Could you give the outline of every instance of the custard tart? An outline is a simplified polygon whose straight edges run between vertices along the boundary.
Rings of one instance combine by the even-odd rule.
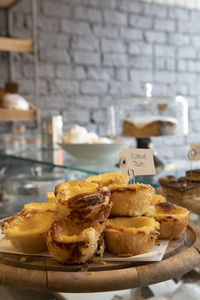
[[[149,214],[151,216],[158,222],[160,223],[160,228],[159,232],[160,232],[159,238],[162,239],[177,239],[181,237],[186,228],[187,224],[189,220],[190,213],[187,209],[177,205],[175,205],[169,202],[164,202],[166,203],[159,203],[155,205],[155,207],[150,209]]]
[[[112,204],[110,202],[110,192],[107,187],[98,188],[95,192],[91,188],[85,189],[81,194],[79,188],[73,187],[72,189],[64,190],[57,194],[57,209],[59,214],[72,223],[77,226],[81,226],[85,228],[89,226],[106,220],[110,214]]]
[[[53,223],[49,230],[47,234],[47,245],[50,255],[57,261],[63,264],[78,264],[87,262],[92,259],[97,251],[99,239],[104,228],[104,225],[97,224],[93,226],[83,229],[80,227],[76,227],[69,222],[64,220],[60,220]]]
[[[140,216],[144,214],[148,211],[154,192],[154,188],[151,186],[146,184],[142,184],[136,183],[138,184],[131,184],[127,186],[123,185],[110,185],[109,189],[111,190],[111,195],[110,200],[113,206],[112,205],[111,214],[113,216]]]
[[[37,253],[43,251],[47,249],[45,235],[49,228],[51,224],[55,221],[56,217],[56,212],[49,210],[40,212],[35,210],[36,211],[31,211],[26,213],[23,211],[19,213],[15,216],[9,218],[3,221],[1,225],[1,231],[5,236],[12,244],[18,251],[26,253]]]
[[[122,256],[131,256],[145,253],[150,251],[154,245],[156,239],[158,235],[159,223],[154,220],[153,218],[149,217],[119,217],[117,218],[110,219],[106,225],[105,232],[105,239],[106,249],[110,252],[117,255]]]

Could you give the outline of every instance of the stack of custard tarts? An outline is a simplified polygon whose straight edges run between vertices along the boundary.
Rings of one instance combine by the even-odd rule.
[[[104,247],[110,252],[119,256],[131,256],[149,252],[154,245],[155,241],[158,237],[162,239],[178,239],[182,234],[186,228],[189,217],[189,211],[181,207],[167,203],[163,196],[154,194],[154,187],[144,184],[128,184],[130,178],[120,173],[107,173],[89,177],[85,180],[66,181],[56,186],[54,192],[47,193],[47,202],[26,204],[21,212],[16,215],[5,220],[1,224],[1,231],[17,250],[24,253],[37,253],[48,249],[50,255],[57,261],[64,264],[77,264],[89,262],[97,255],[103,257]]]

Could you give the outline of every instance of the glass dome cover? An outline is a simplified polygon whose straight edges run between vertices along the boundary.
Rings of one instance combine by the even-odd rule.
[[[152,85],[148,83],[143,86],[143,92],[145,89],[145,95],[126,99],[113,100],[108,107],[108,135],[115,138],[121,136],[141,138],[146,138],[154,136],[184,135],[188,135],[188,107],[186,99],[182,96],[170,97],[163,96],[155,97],[152,96]]]

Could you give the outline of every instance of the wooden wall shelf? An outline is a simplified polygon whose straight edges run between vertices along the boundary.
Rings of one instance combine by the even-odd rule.
[[[12,5],[19,1],[20,0],[0,0],[0,8],[7,8]]]
[[[21,52],[33,52],[34,48],[33,45],[33,41],[29,39],[16,38],[10,37],[0,37],[0,51],[4,51]]]
[[[35,106],[30,103],[30,110],[26,111],[23,110],[13,109],[0,108],[0,122],[15,121],[34,121],[39,119],[40,117],[40,110],[35,108]]]
[[[0,121],[6,122],[9,121],[35,121],[36,119],[36,111],[31,111],[33,110],[28,111],[18,110],[4,109],[0,109]]]

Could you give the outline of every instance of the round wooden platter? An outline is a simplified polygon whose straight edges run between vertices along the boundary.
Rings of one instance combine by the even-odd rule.
[[[50,257],[31,256],[8,254],[0,254],[0,284],[18,287],[18,288],[33,289],[45,291],[70,292],[75,293],[102,292],[116,290],[128,289],[151,284],[177,277],[188,272],[200,263],[200,228],[190,223],[187,227],[186,231],[182,238],[176,241],[171,241],[163,259],[161,262],[150,262],[152,263],[142,262],[138,263],[132,262],[117,262],[102,264],[89,264],[87,270],[80,266],[66,266],[58,264]]]

